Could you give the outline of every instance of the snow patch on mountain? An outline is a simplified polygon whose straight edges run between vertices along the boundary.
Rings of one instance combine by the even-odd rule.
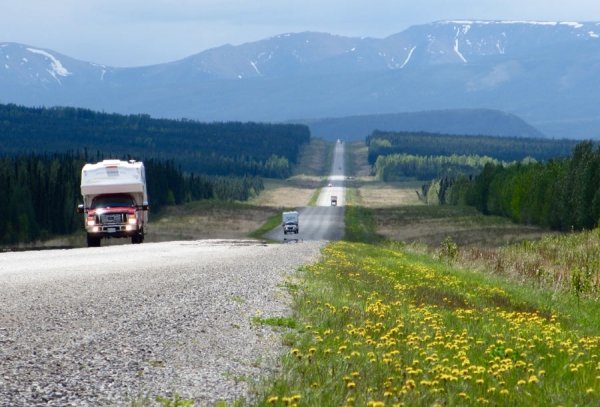
[[[454,50],[455,52],[464,63],[466,63],[468,62],[461,52],[460,53],[458,42],[459,41],[458,38],[455,38],[454,46]]]
[[[554,26],[563,25],[570,26],[574,28],[581,28],[585,26],[579,22],[569,22],[547,21],[540,21],[518,20],[448,20],[438,22],[444,24],[469,25],[499,25],[503,24],[505,25],[524,24],[531,25]]]
[[[249,61],[251,65],[259,76],[262,76],[262,74],[258,68],[256,62],[252,61]]]
[[[417,47],[415,46],[413,46],[409,52],[407,57],[400,67],[400,69],[402,69],[407,65],[411,58],[413,54],[413,53]]]
[[[46,71],[56,80],[61,83],[59,78],[56,76],[66,77],[73,74],[64,67],[60,61],[51,54],[43,50],[32,48],[26,48],[26,50],[32,53],[41,55],[50,60],[51,64],[51,68]]]

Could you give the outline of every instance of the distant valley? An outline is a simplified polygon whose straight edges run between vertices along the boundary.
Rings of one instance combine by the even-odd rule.
[[[0,43],[0,103],[14,103],[30,106],[74,106],[119,113],[143,113],[162,118],[186,118],[205,121],[227,121],[231,120],[276,122],[297,119],[304,122],[327,118],[441,110],[490,109],[517,116],[548,137],[597,138],[600,134],[600,118],[597,113],[600,95],[590,90],[600,86],[600,23],[480,21],[442,21],[413,27],[383,39],[346,37],[314,32],[287,34],[237,46],[225,45],[171,63],[133,68],[116,68],[77,60],[54,51],[23,44]]]

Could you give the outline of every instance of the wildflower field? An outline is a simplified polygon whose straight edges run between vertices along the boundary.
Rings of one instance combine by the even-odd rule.
[[[294,297],[296,329],[286,338],[291,350],[284,358],[280,375],[275,377],[263,393],[261,404],[311,406],[482,405],[581,406],[600,405],[599,313],[580,313],[584,307],[598,308],[597,303],[586,300],[569,301],[559,297],[555,308],[551,295],[537,289],[511,285],[483,274],[456,270],[430,257],[408,253],[398,244],[367,245],[362,243],[336,242],[325,247],[322,261],[302,270],[299,283],[290,286]]]

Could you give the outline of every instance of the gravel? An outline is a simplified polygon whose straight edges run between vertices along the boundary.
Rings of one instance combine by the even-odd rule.
[[[252,401],[252,384],[274,372],[277,367],[277,358],[284,350],[281,340],[282,330],[251,322],[254,316],[269,317],[289,315],[289,298],[283,284],[300,265],[316,261],[324,242],[266,245],[253,241],[213,241],[157,243],[82,249],[10,253],[0,253],[0,406],[72,405],[76,406],[131,405],[134,400],[137,404],[156,405],[155,396],[190,398],[199,406],[212,405],[221,400],[231,403],[237,400]]]

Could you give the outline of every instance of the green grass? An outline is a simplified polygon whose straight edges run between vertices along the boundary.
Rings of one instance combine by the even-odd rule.
[[[344,239],[348,241],[373,243],[381,241],[383,238],[376,233],[375,210],[356,205],[360,201],[360,197],[356,188],[346,188],[346,195],[345,220],[345,232]]]
[[[266,325],[275,327],[292,328],[292,329],[298,327],[295,319],[288,317],[271,317],[265,318],[257,317],[253,317],[252,322],[259,325]]]
[[[308,206],[312,207],[316,206],[319,196],[322,190],[324,185],[325,185],[326,181],[324,178],[321,182],[321,186],[315,190],[315,191],[312,195],[308,203]]]
[[[282,219],[282,212],[286,210],[282,210],[282,211],[275,214],[269,217],[262,226],[248,235],[249,237],[257,239],[265,239],[264,235],[272,230],[277,227],[281,225]]]
[[[373,245],[338,241],[325,247],[322,262],[305,268],[301,273],[300,289],[294,292],[294,310],[299,326],[291,340],[291,349],[283,359],[281,373],[262,392],[261,404],[322,406],[345,405],[367,406],[404,405],[430,406],[435,405],[600,405],[600,309],[597,303],[584,299],[579,304],[570,297],[554,297],[551,292],[511,283],[493,276],[456,269],[427,255],[417,255],[406,252],[398,242]],[[594,311],[582,313],[581,308]]]

